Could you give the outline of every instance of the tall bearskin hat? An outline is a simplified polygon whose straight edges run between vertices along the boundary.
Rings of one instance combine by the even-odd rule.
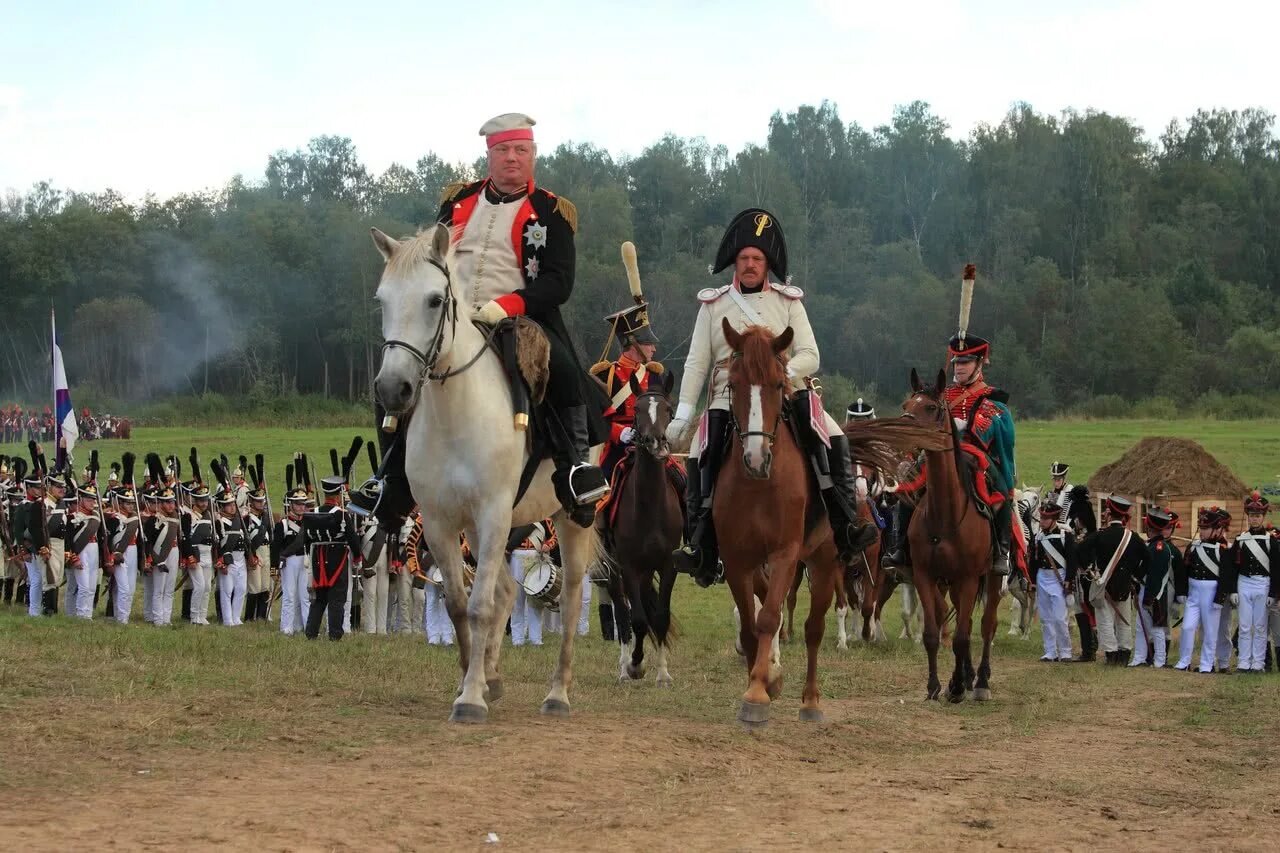
[[[711,272],[715,274],[733,265],[739,253],[746,248],[758,248],[764,255],[770,272],[781,282],[785,282],[787,277],[787,250],[784,234],[776,218],[765,209],[751,208],[738,213],[728,227],[719,246]]]

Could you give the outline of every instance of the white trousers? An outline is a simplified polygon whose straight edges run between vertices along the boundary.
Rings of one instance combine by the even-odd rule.
[[[136,586],[138,552],[136,544],[126,548],[122,560],[116,564],[114,571],[116,586],[114,601],[114,614],[116,621],[122,624],[127,624],[130,618]]]
[[[1103,594],[1104,587],[1099,583],[1095,583],[1091,590],[1097,590],[1099,594],[1092,598],[1094,604],[1099,648],[1104,652],[1113,653],[1121,649],[1131,649],[1133,641],[1133,618],[1131,610],[1131,599],[1110,603]]]
[[[441,587],[429,585],[424,591],[424,616],[423,621],[428,642],[432,644],[452,645],[456,638],[455,630],[448,613],[444,592]]]
[[[1145,596],[1145,585],[1141,585],[1134,599],[1134,641],[1129,664],[1135,666],[1146,662],[1149,649],[1154,647],[1153,624],[1151,613],[1143,603]]]
[[[1232,639],[1232,614],[1235,608],[1234,609],[1229,603],[1222,605],[1218,623],[1217,640],[1215,647],[1218,670],[1225,670],[1229,668],[1233,648]]]
[[[197,565],[188,570],[192,593],[190,609],[191,623],[198,625],[208,625],[209,602],[213,579],[212,550],[211,546],[197,545]]]
[[[289,635],[304,632],[309,606],[309,598],[307,590],[308,572],[305,555],[285,557],[281,573],[281,602],[280,629],[282,633]]]
[[[177,564],[177,548],[171,551],[170,558],[163,564],[167,571],[162,571],[160,563],[156,565],[153,571],[153,606],[154,624],[161,626],[170,625],[172,620],[174,595],[178,569]]]
[[[148,572],[142,572],[141,576],[143,615],[144,621],[150,624],[155,622],[155,614],[153,598],[154,592],[154,573]]]
[[[387,635],[387,601],[389,593],[390,580],[387,570],[385,550],[374,565],[374,576],[362,579],[362,629],[365,633]]]
[[[1215,663],[1215,648],[1217,641],[1221,606],[1214,602],[1217,592],[1218,581],[1189,579],[1188,595],[1184,608],[1180,640],[1180,657],[1176,668],[1185,670],[1190,666],[1197,630],[1202,632],[1199,671],[1204,672],[1212,671]]]
[[[1239,600],[1239,634],[1237,660],[1237,669],[1241,671],[1263,671],[1266,652],[1268,624],[1267,598],[1269,591],[1269,578],[1241,575],[1238,579],[1237,585]]]
[[[96,542],[91,544],[80,553],[80,560],[74,571],[77,588],[75,598],[75,616],[84,619],[92,619],[94,614],[94,595],[100,576],[99,554]]]
[[[43,613],[42,595],[43,591],[43,567],[35,560],[24,562],[28,581],[28,614],[32,617],[40,617]]]
[[[413,598],[412,593],[412,576],[406,567],[402,567],[397,574],[389,576],[388,605],[388,630],[393,633],[408,633],[412,631],[412,623],[410,612]]]
[[[543,609],[536,600],[526,594],[523,587],[525,558],[536,555],[536,551],[521,549],[512,552],[509,563],[509,570],[516,583],[516,590],[511,619],[511,643],[516,646],[523,645],[527,642],[532,645],[542,645],[543,637],[543,626],[542,621]]]
[[[247,581],[247,566],[244,552],[236,551],[231,553],[231,561],[226,570],[219,580],[219,594],[221,605],[223,626],[238,626],[243,624],[242,620]]]
[[[1037,605],[1042,626],[1042,633],[1045,658],[1060,660],[1072,660],[1072,655],[1070,634],[1067,619],[1066,595],[1054,570],[1038,570],[1036,582],[1037,592]]]

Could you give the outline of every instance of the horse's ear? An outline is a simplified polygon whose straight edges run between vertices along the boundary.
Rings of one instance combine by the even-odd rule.
[[[727,317],[722,318],[722,328],[726,341],[734,352],[740,352],[742,345],[742,336],[735,330]]]
[[[451,232],[449,227],[442,223],[436,223],[432,246],[434,251],[441,260],[445,259],[448,253],[451,236]]]
[[[918,393],[923,390],[923,386],[918,374],[917,368],[912,367],[910,374],[910,382],[913,393]]]
[[[630,389],[633,395],[638,396],[643,392],[635,375],[631,374],[628,381]]]
[[[776,356],[789,349],[794,338],[794,330],[789,325],[783,332],[772,341],[772,349]]]
[[[373,226],[370,230],[373,241],[380,253],[386,261],[390,260],[392,256],[399,247],[400,243],[377,228]]]
[[[662,381],[664,393],[668,396],[670,395],[674,387],[674,377],[672,373],[668,372],[664,372]]]
[[[939,395],[943,393],[946,387],[946,370],[940,369],[937,375],[936,386],[936,390]]]

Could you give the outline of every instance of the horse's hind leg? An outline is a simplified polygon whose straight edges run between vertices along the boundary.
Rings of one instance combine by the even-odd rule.
[[[582,528],[570,521],[562,511],[557,517],[557,530],[562,531],[561,552],[565,577],[560,596],[560,609],[563,627],[560,655],[552,677],[550,690],[541,706],[541,713],[548,716],[567,717],[570,712],[569,692],[573,676],[573,647],[582,606],[582,589],[588,564],[595,556],[598,540],[595,528]]]
[[[810,566],[811,588],[811,608],[805,623],[805,635],[807,659],[806,677],[799,717],[801,721],[822,722],[823,715],[819,707],[820,697],[817,680],[817,660],[825,630],[826,616],[842,568],[834,555],[823,555],[829,558],[813,560]],[[833,546],[829,543],[823,546],[824,550],[832,550]]]
[[[837,648],[841,650],[847,650],[849,636],[846,626],[849,608],[849,601],[846,594],[843,576],[843,566],[836,573],[834,579],[834,588],[836,603]],[[815,606],[812,599],[813,594],[811,589],[811,614]],[[808,634],[807,621],[806,623],[806,639]]]
[[[781,642],[790,642],[794,637],[794,612],[797,605],[798,594],[803,578],[803,572],[797,570],[786,599],[786,619],[781,627],[779,638]]]
[[[986,600],[983,613],[982,626],[983,648],[981,661],[977,670],[974,688],[974,701],[989,701],[992,697],[989,680],[991,672],[990,653],[997,626],[998,616],[998,607],[1000,598],[999,585],[995,583],[993,578],[988,577],[986,585]]]
[[[954,583],[950,592],[956,615],[956,625],[952,641],[955,665],[948,689],[948,699],[953,703],[958,703],[964,700],[966,673],[972,670],[972,663],[970,653],[972,614],[976,592],[977,582],[975,578],[964,578]]]
[[[654,619],[655,627],[656,680],[657,685],[661,687],[670,687],[674,683],[668,667],[668,659],[672,637],[671,595],[677,575],[673,560],[668,560],[668,564],[664,566],[660,578],[658,597],[658,612]]]
[[[500,671],[500,657],[504,639],[506,635],[505,628],[510,617],[515,597],[516,586],[515,581],[509,572],[500,572],[495,593],[495,608],[497,616],[491,628],[487,642],[485,661],[486,691],[487,701],[493,702],[502,697],[504,691],[502,677]]]

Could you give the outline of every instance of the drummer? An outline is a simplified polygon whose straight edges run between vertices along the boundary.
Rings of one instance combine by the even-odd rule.
[[[549,518],[540,522],[513,528],[508,538],[507,548],[510,570],[516,582],[515,600],[511,617],[511,636],[513,645],[520,646],[526,643],[537,646],[542,646],[542,608],[536,599],[526,592],[524,580],[529,567],[539,560],[549,560],[549,555],[556,543],[555,527]]]

